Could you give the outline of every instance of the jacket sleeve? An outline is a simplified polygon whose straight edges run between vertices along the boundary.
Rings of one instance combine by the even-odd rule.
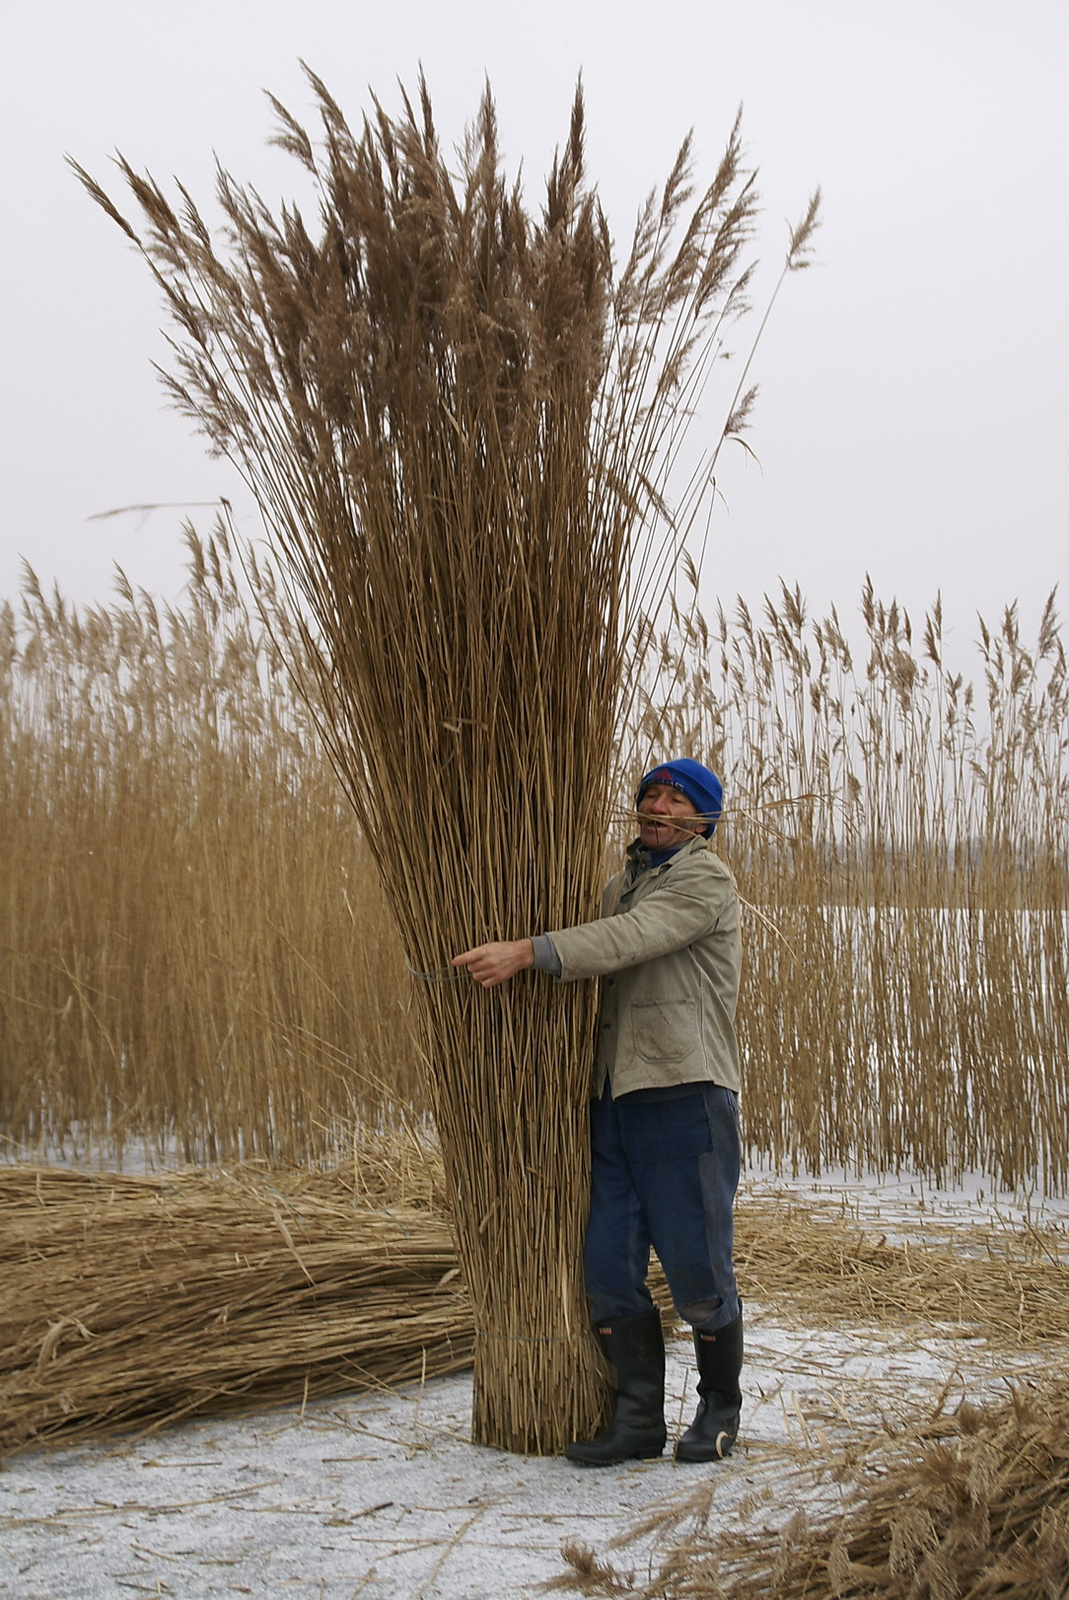
[[[631,967],[684,948],[712,931],[736,894],[729,872],[713,857],[696,857],[682,864],[632,909],[549,935],[561,961],[561,980],[568,981],[599,976]]]
[[[561,975],[561,960],[549,935],[535,935],[532,939],[535,961],[535,969],[558,979]]]

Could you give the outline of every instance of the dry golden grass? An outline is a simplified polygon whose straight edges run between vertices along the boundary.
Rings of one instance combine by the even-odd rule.
[[[423,1116],[410,978],[372,869],[313,730],[258,614],[243,603],[227,546],[194,546],[194,581],[185,607],[161,618],[145,596],[84,612],[26,591],[23,616],[1,610],[0,746],[0,1127],[15,1145],[67,1138],[68,1148],[117,1153],[131,1140],[174,1160],[334,1160],[353,1118],[392,1125]],[[939,1181],[973,1168],[1004,1182],[1064,1187],[1069,1150],[1069,1018],[1066,688],[1062,639],[1052,612],[1027,650],[1013,615],[981,645],[986,701],[910,647],[903,616],[865,596],[869,662],[858,668],[830,622],[805,624],[793,598],[759,627],[740,604],[735,623],[702,635],[700,617],[666,654],[679,678],[665,742],[723,763],[729,802],[719,839],[748,900],[744,988],[738,1020],[745,1071],[743,1110],[750,1146],[778,1168],[912,1167]],[[257,600],[277,637],[289,624],[264,573]],[[796,653],[778,667],[789,608]],[[894,737],[854,736],[886,719]]]
[[[421,1114],[421,1088],[398,945],[372,866],[302,702],[293,695],[279,649],[288,624],[266,573],[256,579],[259,611],[241,588],[224,535],[203,545],[190,535],[191,577],[184,604],[167,612],[123,584],[114,604],[79,611],[27,581],[20,612],[0,607],[0,1130],[14,1144],[120,1154],[130,1140],[169,1162],[260,1158],[296,1162],[336,1153],[353,1116],[396,1123]]]
[[[834,1471],[840,1487],[833,1506],[810,1521],[804,1511],[781,1515],[775,1527],[726,1526],[717,1518],[713,1485],[707,1481],[678,1501],[651,1511],[641,1525],[615,1542],[625,1546],[636,1533],[685,1526],[660,1558],[654,1575],[645,1581],[574,1541],[562,1550],[571,1570],[545,1587],[593,1596],[630,1596],[634,1600],[744,1600],[757,1594],[772,1600],[1004,1600],[1064,1600],[1069,1582],[1069,1372],[1063,1366],[1040,1381],[1018,1386],[1006,1400],[982,1406],[963,1404],[951,1417],[939,1412],[917,1425],[868,1440],[861,1463]],[[800,1489],[821,1475],[822,1463],[811,1458],[782,1485],[788,1506],[792,1482]]]
[[[910,1229],[910,1237],[894,1240],[840,1215],[831,1203],[744,1196],[737,1211],[736,1264],[746,1298],[777,1309],[787,1302],[793,1314],[820,1326],[845,1322],[861,1326],[898,1324],[913,1331],[941,1327],[972,1328],[989,1342],[1013,1348],[1064,1339],[1069,1328],[1069,1236],[1061,1225],[1011,1227],[998,1222],[977,1222],[947,1235],[940,1230]]]

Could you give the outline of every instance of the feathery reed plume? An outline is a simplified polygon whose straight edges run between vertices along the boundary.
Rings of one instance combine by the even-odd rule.
[[[221,172],[217,186],[230,246],[221,253],[188,193],[176,210],[152,180],[119,163],[146,223],[140,236],[86,173],[88,191],[142,248],[176,323],[171,394],[248,478],[285,568],[301,627],[300,671],[327,749],[373,855],[417,985],[419,1018],[460,1249],[476,1319],[475,1439],[512,1449],[551,1452],[590,1430],[603,1403],[603,1381],[588,1328],[578,1266],[587,1174],[586,1104],[592,1048],[593,986],[559,989],[529,978],[504,995],[452,981],[448,957],[475,942],[570,924],[595,914],[621,716],[649,630],[637,626],[668,590],[683,538],[710,484],[706,467],[671,505],[685,429],[730,322],[744,308],[756,196],[735,125],[711,186],[693,201],[689,144],[685,144],[661,194],[642,210],[629,256],[615,280],[608,227],[585,177],[581,93],[537,218],[502,175],[495,110],[488,90],[452,176],[441,153],[425,83],[394,119],[378,103],[356,136],[320,80],[309,73],[323,125],[320,149],[278,102],[279,141],[312,175],[321,211],[315,238],[295,208],[273,217],[259,197]]]

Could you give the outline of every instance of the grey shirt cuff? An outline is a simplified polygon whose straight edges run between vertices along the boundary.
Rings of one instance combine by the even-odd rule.
[[[560,978],[562,970],[562,961],[549,935],[543,934],[533,936],[532,941],[534,952],[534,963],[536,970],[542,971],[556,978]]]

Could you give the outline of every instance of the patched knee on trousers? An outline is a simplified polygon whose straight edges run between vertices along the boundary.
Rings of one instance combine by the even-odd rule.
[[[722,1297],[710,1297],[692,1303],[675,1305],[681,1319],[695,1328],[713,1322],[724,1303]]]

